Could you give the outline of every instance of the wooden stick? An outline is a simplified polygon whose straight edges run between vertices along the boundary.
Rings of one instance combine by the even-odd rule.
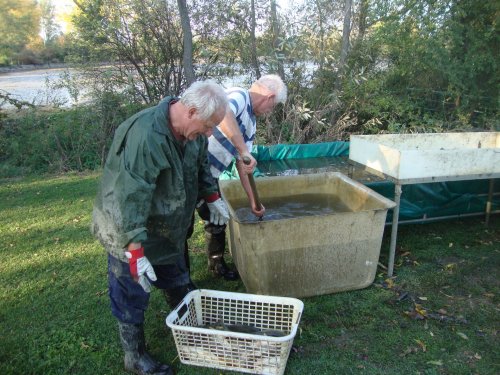
[[[256,205],[260,210],[262,207],[258,193],[253,175],[253,173],[249,173],[248,176],[249,181],[254,197],[256,204]],[[247,165],[249,165],[251,161],[249,157],[246,156],[242,158],[244,163]],[[262,220],[262,216],[258,219]]]

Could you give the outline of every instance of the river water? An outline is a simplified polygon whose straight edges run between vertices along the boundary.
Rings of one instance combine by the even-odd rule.
[[[4,73],[0,72],[0,93],[4,94],[8,93],[10,97],[36,105],[68,107],[86,101],[86,90],[79,86],[80,94],[76,102],[69,93],[68,89],[58,84],[64,78],[78,78],[79,71],[62,67],[48,69],[24,70]],[[241,86],[248,87],[247,75],[237,75],[229,77],[222,78],[221,85],[225,87]],[[314,63],[306,62],[304,65],[307,71],[312,72],[315,68]],[[9,104],[3,103],[0,99],[0,107],[9,107]]]
[[[59,84],[64,77],[77,78],[79,73],[76,69],[58,68],[52,69],[44,69],[25,71],[19,71],[4,73],[0,73],[0,93],[4,94],[8,93],[10,97],[14,99],[31,103],[35,105],[68,107],[86,101],[86,90],[81,88],[80,94],[76,102],[67,89]],[[223,80],[221,84],[225,87],[240,85],[246,86],[244,76],[234,76]],[[0,99],[0,106],[7,108],[12,106],[7,103],[2,104]]]
[[[3,94],[8,93],[14,99],[25,101],[37,105],[49,105],[70,106],[75,104],[75,102],[66,88],[60,87],[56,87],[66,72],[73,76],[77,74],[76,70],[61,68],[54,68],[52,69],[44,69],[25,71],[18,71],[0,74],[0,88]],[[5,103],[3,107],[9,107]]]

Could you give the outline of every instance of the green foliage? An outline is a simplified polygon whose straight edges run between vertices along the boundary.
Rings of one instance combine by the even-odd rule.
[[[306,143],[349,139],[350,133],[409,132],[431,132],[473,130],[498,130],[499,80],[498,64],[499,36],[497,22],[500,6],[498,1],[395,0],[354,2],[351,47],[346,66],[338,69],[343,3],[322,0],[304,3],[298,8],[278,12],[282,35],[275,39],[268,2],[255,2],[257,18],[256,41],[260,73],[274,72],[284,62],[290,99],[258,127],[259,143]],[[180,21],[176,1],[109,0],[105,1],[82,0],[74,18],[75,33],[43,50],[25,49],[17,54],[18,58],[35,62],[62,59],[69,48],[72,52],[68,62],[77,62],[91,91],[93,109],[88,110],[97,140],[95,147],[73,148],[84,153],[95,152],[94,159],[103,161],[108,142],[125,103],[155,103],[167,93],[179,94],[184,86]],[[235,75],[243,75],[244,87],[256,77],[250,50],[250,1],[223,0],[190,2],[189,9],[194,38],[194,61],[198,78],[215,78],[221,81]],[[65,170],[96,164],[64,156],[56,164],[53,160],[40,170]],[[44,145],[57,148],[52,151],[41,150],[39,154],[63,155],[67,144],[75,144],[60,125],[64,140],[60,149],[53,135]],[[19,157],[3,169],[37,164],[26,161],[27,157]],[[65,84],[74,99],[82,92],[67,78]],[[8,20],[0,29],[14,31],[14,21]],[[2,140],[2,150],[14,150],[7,140]],[[26,9],[29,0],[22,0],[16,7]],[[76,136],[84,140],[83,131],[75,131]],[[6,130],[9,136],[23,131]],[[71,120],[88,122],[84,116]],[[6,161],[6,152],[2,151],[1,158]],[[50,11],[45,20],[50,24]],[[104,62],[110,63],[103,67],[98,63]]]
[[[0,171],[0,177],[13,176],[21,174],[59,173],[67,171],[80,171],[97,169],[104,163],[114,130],[119,124],[142,107],[137,105],[124,105],[121,96],[113,93],[104,93],[100,98],[98,106],[87,105],[68,109],[55,109],[48,112],[40,109],[34,109],[26,110],[20,114],[8,116],[2,123],[0,130],[0,160],[2,164]]]
[[[377,94],[384,93],[384,97],[391,96],[394,102],[406,102],[401,114],[407,129],[412,129],[414,120],[421,121],[423,130],[434,121],[427,122],[425,117],[446,123],[450,126],[487,128],[484,124],[486,118],[496,117],[498,110],[498,87],[499,83],[496,50],[498,43],[498,34],[493,33],[495,18],[494,14],[498,12],[498,4],[486,2],[464,1],[457,2],[439,1],[421,1],[405,8],[406,4],[401,4],[403,11],[386,16],[374,30],[373,36],[363,43],[368,46],[372,59],[382,65],[378,69],[368,70],[370,79],[379,80]],[[360,55],[352,54],[351,64],[356,65],[352,59]],[[415,120],[410,117],[413,112]]]
[[[354,32],[346,68],[338,70],[339,34],[332,25],[332,19],[340,23],[343,19],[332,9],[330,13],[332,18],[325,17],[324,12],[330,5],[312,1],[303,7],[304,24],[298,33],[301,47],[318,67],[309,82],[300,83],[291,99],[293,102],[284,120],[292,140],[311,142],[348,139],[350,133],[411,132],[433,132],[475,130],[498,130],[499,95],[498,48],[499,34],[496,30],[496,20],[500,7],[498,2],[420,0],[416,1],[395,0],[365,2],[368,6],[364,21],[368,28],[364,36],[357,36]],[[306,104],[308,120],[304,121],[303,110]],[[296,86],[295,77],[291,84]]]
[[[18,0],[14,1],[8,0],[0,0],[0,65],[9,65],[13,63],[17,63],[17,54],[29,43],[30,39],[35,38],[39,29],[39,23],[38,25],[39,15],[35,0]]]
[[[178,95],[182,86],[182,42],[180,22],[175,1],[134,0],[92,1],[87,0],[79,2],[82,11],[73,17],[76,30],[75,37],[76,46],[72,51],[76,54],[70,57],[73,61],[86,62],[100,62],[105,61],[113,63],[118,69],[111,70],[114,80],[135,89],[145,103],[154,103],[169,93]]]

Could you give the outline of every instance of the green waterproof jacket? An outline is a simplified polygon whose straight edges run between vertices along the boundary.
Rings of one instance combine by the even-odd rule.
[[[172,264],[183,254],[186,235],[194,211],[197,198],[207,196],[218,190],[210,173],[207,155],[207,137],[199,136],[196,140],[183,143],[176,140],[169,127],[169,107],[177,98],[167,97],[156,106],[142,111],[128,119],[117,128],[104,169],[101,183],[94,206],[91,230],[108,252],[122,261],[128,261],[123,252],[129,242],[141,242],[144,247],[145,254],[152,264]]]

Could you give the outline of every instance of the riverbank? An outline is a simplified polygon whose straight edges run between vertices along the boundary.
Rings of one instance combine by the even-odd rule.
[[[62,63],[54,63],[52,64],[33,64],[25,65],[5,66],[1,66],[0,69],[0,74],[4,74],[21,71],[24,72],[36,70],[55,69],[59,69],[63,68],[68,67],[68,64]]]

